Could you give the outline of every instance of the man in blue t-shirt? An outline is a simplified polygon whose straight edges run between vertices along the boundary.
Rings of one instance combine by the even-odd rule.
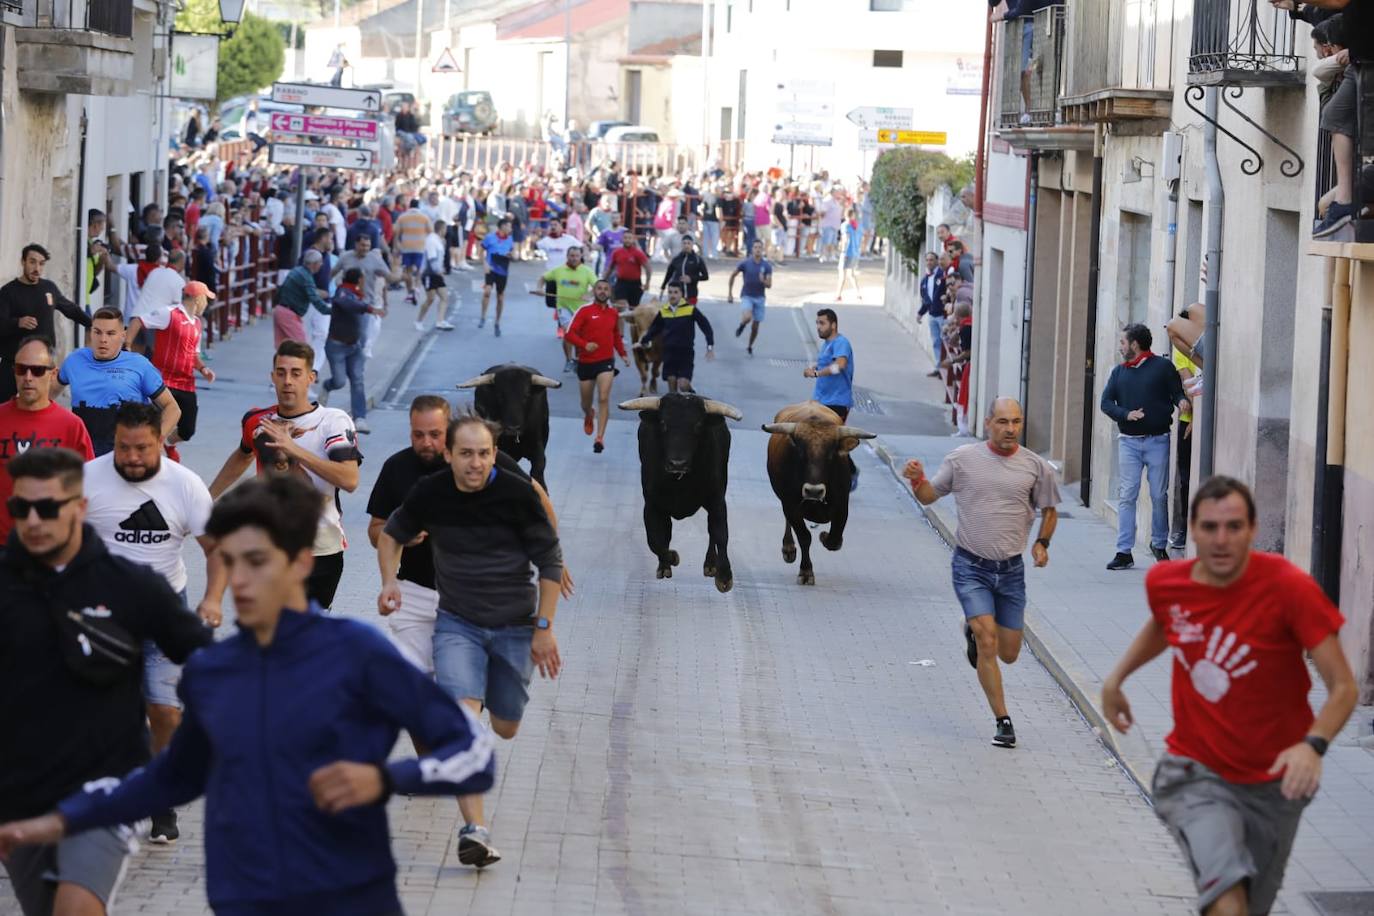
[[[804,369],[803,376],[815,379],[812,399],[834,411],[844,424],[853,405],[854,356],[851,344],[838,330],[838,317],[833,309],[823,308],[817,311],[816,324],[818,337],[825,342],[818,354],[815,365]],[[851,491],[857,487],[858,470],[851,458]]]
[[[494,326],[494,335],[500,337],[500,323],[504,306],[504,296],[509,274],[509,266],[515,243],[511,234],[512,224],[510,218],[502,218],[498,223],[496,233],[485,236],[481,243],[485,253],[486,269],[478,328],[484,328],[490,295],[494,287],[496,291],[496,308]]]
[[[71,387],[72,410],[86,425],[96,457],[113,451],[115,413],[122,402],[152,403],[161,408],[161,430],[164,441],[176,427],[182,413],[158,371],[146,357],[122,349],[124,330],[120,313],[116,309],[102,308],[94,314],[89,334],[90,346],[73,351],[63,363],[58,373],[58,382]]]
[[[740,300],[744,308],[735,333],[736,338],[741,336],[746,328],[752,326],[747,351],[751,357],[761,323],[764,319],[766,290],[771,288],[773,265],[763,257],[764,246],[762,241],[756,241],[752,244],[750,257],[740,262],[729,277],[727,295],[727,302],[734,302],[734,285],[736,276],[743,275]]]

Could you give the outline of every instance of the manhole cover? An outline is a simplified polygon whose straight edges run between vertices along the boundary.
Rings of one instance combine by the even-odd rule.
[[[1374,891],[1318,891],[1305,893],[1307,897],[1324,916],[1368,916],[1374,912]]]

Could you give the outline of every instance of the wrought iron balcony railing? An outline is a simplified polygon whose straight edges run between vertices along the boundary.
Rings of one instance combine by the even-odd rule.
[[[1061,4],[1048,7],[1033,14],[1028,29],[1025,18],[1003,23],[1000,39],[1001,95],[998,126],[1003,129],[1022,127],[1049,127],[1058,123],[1058,101],[1061,85],[1065,27],[1065,7]]]
[[[1188,82],[1194,85],[1276,86],[1301,86],[1303,81],[1302,58],[1296,47],[1296,23],[1284,11],[1273,6],[1266,0],[1196,0],[1193,4],[1191,45]]]

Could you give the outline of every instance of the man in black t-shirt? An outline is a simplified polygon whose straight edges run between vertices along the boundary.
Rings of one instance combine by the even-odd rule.
[[[87,328],[91,327],[91,318],[80,308],[64,296],[53,282],[42,277],[49,258],[49,252],[39,244],[31,243],[23,248],[21,255],[21,275],[0,288],[0,404],[10,399],[18,392],[12,365],[21,340],[33,336],[43,337],[52,343],[56,341],[54,311],[60,311],[71,320]]]

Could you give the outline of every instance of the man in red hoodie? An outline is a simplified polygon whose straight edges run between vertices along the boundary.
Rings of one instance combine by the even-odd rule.
[[[608,422],[611,387],[616,370],[614,364],[614,353],[618,353],[627,368],[629,363],[619,322],[619,312],[609,303],[612,291],[609,281],[602,279],[593,288],[594,301],[578,310],[565,334],[565,341],[578,348],[577,373],[584,416],[584,433],[591,435],[594,429],[592,394],[594,385],[598,396],[598,409],[595,421],[594,453],[601,453],[604,449],[604,437]]]

